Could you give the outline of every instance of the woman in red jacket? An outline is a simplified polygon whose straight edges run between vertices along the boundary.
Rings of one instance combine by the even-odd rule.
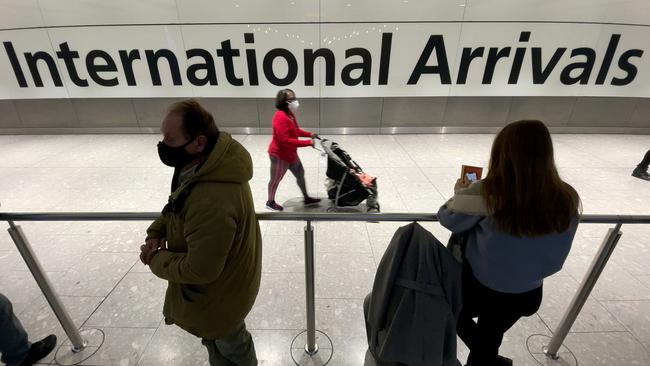
[[[272,121],[273,135],[268,150],[271,162],[270,179],[268,186],[268,199],[266,203],[267,208],[281,212],[284,208],[275,202],[275,195],[279,184],[288,169],[296,178],[304,198],[305,205],[319,203],[320,199],[309,197],[306,187],[304,168],[297,154],[297,147],[313,146],[313,140],[302,140],[298,137],[316,137],[315,134],[302,130],[298,125],[295,114],[300,104],[291,89],[282,89],[277,93],[275,105],[277,109]]]

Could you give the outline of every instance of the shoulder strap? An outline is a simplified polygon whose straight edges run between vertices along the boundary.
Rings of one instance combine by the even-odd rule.
[[[177,214],[181,212],[185,202],[191,193],[194,186],[197,182],[189,182],[184,189],[177,194],[173,194],[169,196],[168,202],[164,207],[162,212],[163,214],[168,213],[173,213]]]

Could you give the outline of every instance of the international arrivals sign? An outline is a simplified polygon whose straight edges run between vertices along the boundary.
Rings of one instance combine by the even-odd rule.
[[[188,96],[211,97],[272,97],[279,88],[289,87],[306,97],[530,95],[537,96],[611,96],[650,97],[650,65],[645,48],[650,31],[645,28],[586,24],[484,23],[456,24],[433,24],[350,23],[346,24],[192,25],[122,26],[15,30],[0,32],[0,99],[88,97],[163,97]]]

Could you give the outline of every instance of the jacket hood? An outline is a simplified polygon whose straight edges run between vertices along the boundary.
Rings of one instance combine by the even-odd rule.
[[[248,151],[228,134],[224,132],[220,132],[217,142],[207,159],[195,174],[191,177],[183,182],[169,197],[168,203],[163,210],[163,212],[171,211],[176,212],[177,208],[182,206],[193,185],[199,183],[237,183],[239,184],[247,182],[252,178],[253,174],[252,160]]]
[[[194,182],[212,182],[235,183],[241,183],[249,181],[253,175],[253,171],[252,160],[248,152],[238,141],[234,140],[230,134],[224,132],[220,132],[217,142],[214,147],[207,160],[191,180]]]

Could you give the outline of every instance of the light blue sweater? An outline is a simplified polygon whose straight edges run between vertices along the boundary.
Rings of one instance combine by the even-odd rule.
[[[522,293],[540,287],[543,283],[543,279],[559,271],[562,267],[569,253],[578,225],[578,218],[574,219],[566,232],[533,237],[517,237],[498,230],[492,220],[486,213],[484,201],[480,195],[480,181],[459,192],[438,210],[438,216],[441,224],[454,233],[468,232],[466,256],[476,278],[487,287],[500,292],[511,293]]]

